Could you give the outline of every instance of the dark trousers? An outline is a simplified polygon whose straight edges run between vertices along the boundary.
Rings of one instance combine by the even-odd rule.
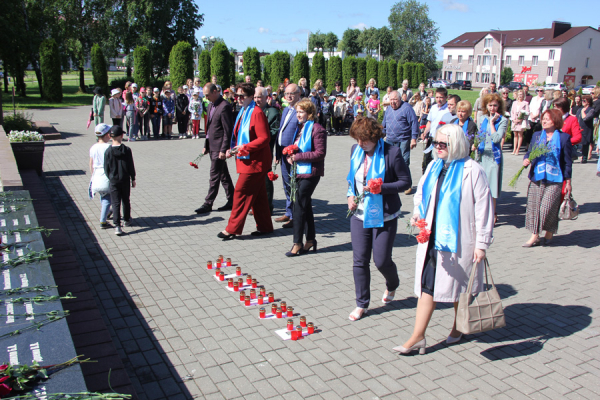
[[[423,154],[422,171],[424,174],[429,164],[433,159],[433,152],[436,149],[432,149],[432,151]],[[425,150],[426,149],[432,144],[433,139],[429,135],[426,140]]]
[[[265,179],[266,190],[267,194],[267,198],[271,215],[273,212],[273,204],[274,190],[274,186],[273,181],[269,180],[268,175]]]
[[[291,165],[287,162],[287,158],[284,156],[282,156],[280,164],[281,166],[281,176],[283,184],[284,191],[286,196],[286,205],[285,216],[287,216],[291,219],[293,219],[292,204],[290,197],[290,179]]]
[[[140,130],[140,136],[145,136],[143,135],[149,136],[150,130],[150,115],[151,114],[147,113],[141,117]]]
[[[399,147],[403,158],[407,166],[410,165],[410,149],[411,151],[410,144],[411,140],[410,138],[408,139],[401,139],[397,142],[394,142],[386,140],[386,142],[394,146]]]
[[[319,176],[303,179],[297,179],[298,188],[296,201],[293,202],[293,237],[294,243],[303,243],[303,235],[306,234],[306,241],[311,241],[315,240],[316,234],[315,229],[314,216],[312,206],[312,196],[315,189],[320,180]]]
[[[392,260],[392,251],[397,229],[397,219],[385,222],[383,228],[363,228],[363,221],[354,216],[351,219],[351,238],[353,250],[353,272],[355,285],[356,301],[357,307],[366,308],[369,306],[370,298],[370,283],[371,279],[370,270],[370,266],[371,252],[376,267],[386,280],[386,287],[388,291],[393,291],[397,289],[399,285],[399,280],[396,265]]]
[[[113,222],[115,226],[119,226],[121,219],[120,213],[121,209],[121,202],[123,205],[123,218],[126,222],[130,220],[131,205],[130,204],[130,190],[131,192],[130,181],[124,183],[120,183],[110,184],[110,190],[111,202],[113,213]]]
[[[273,232],[273,226],[271,218],[271,214],[268,207],[265,183],[265,178],[266,173],[240,174],[236,183],[233,200],[233,207],[226,230],[230,234],[241,235],[248,213],[252,209],[256,225],[258,231],[265,233]]]
[[[180,113],[177,113],[177,117],[178,133],[181,135],[185,135],[187,131],[188,122],[189,118],[189,113],[184,114]]]
[[[122,118],[112,118],[112,122],[114,126],[121,126]]]
[[[325,127],[327,132],[329,132],[332,130],[331,121],[332,116],[328,114],[324,114],[323,117],[323,125],[321,126]]]
[[[341,132],[343,129],[343,117],[333,117],[333,127],[334,131],[339,132]]]
[[[210,152],[211,166],[210,171],[209,190],[204,203],[212,206],[218,194],[220,185],[222,185],[226,195],[227,203],[233,202],[234,192],[234,186],[229,173],[226,159],[222,160],[218,158],[220,152]]]
[[[155,139],[158,139],[160,134],[161,115],[159,114],[153,114],[151,117],[153,135]]]

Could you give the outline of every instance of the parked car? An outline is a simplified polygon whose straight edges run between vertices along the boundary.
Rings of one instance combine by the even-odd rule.
[[[561,90],[566,89],[566,85],[563,84],[565,83],[548,83],[544,86],[544,90]]]
[[[448,88],[452,89],[465,90],[471,90],[472,86],[471,85],[471,81],[467,80],[457,80],[449,85]]]
[[[521,82],[520,82],[513,81],[506,85],[502,85],[498,88],[500,89],[504,88],[508,88],[511,93],[514,90],[519,90],[523,88],[524,84]]]
[[[582,94],[585,95],[592,95],[593,93],[593,91],[596,86],[594,85],[587,85],[582,88]]]
[[[437,80],[439,81],[434,81],[432,85],[433,88],[437,88],[441,87],[446,88],[451,84],[448,81],[444,80]]]

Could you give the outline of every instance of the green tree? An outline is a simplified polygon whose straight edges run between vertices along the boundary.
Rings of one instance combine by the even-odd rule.
[[[194,70],[193,49],[189,42],[180,41],[172,48],[169,59],[170,69],[170,78],[173,88],[177,88],[186,84],[188,78],[193,78],[194,74]]]
[[[338,56],[334,56],[329,59],[328,72],[327,87],[328,91],[334,90],[336,81],[342,81],[343,77],[342,66],[342,59]]]
[[[265,85],[269,85],[270,83],[272,86],[274,91],[276,91],[277,87],[272,85],[271,77],[270,74],[272,59],[271,55],[267,55],[264,59],[263,79],[265,83]]]
[[[344,58],[342,63],[343,71],[343,80],[342,87],[344,90],[349,86],[351,77],[356,79],[357,75],[357,58],[351,56]]]
[[[215,75],[217,76],[221,86],[226,88],[230,86],[231,71],[230,66],[230,54],[225,44],[221,42],[217,42],[211,49],[211,75]],[[210,76],[209,79],[207,82],[210,81]]]
[[[278,87],[279,83],[282,83],[285,79],[290,77],[290,54],[287,52],[281,51],[277,51],[272,54],[270,73],[271,81],[271,87]]]
[[[46,39],[41,44],[39,52],[40,52],[40,64],[42,75],[42,82],[44,97],[50,102],[62,102],[63,93],[62,92],[62,78],[60,58],[58,46],[54,39]]]
[[[417,0],[403,0],[396,3],[392,6],[388,20],[395,43],[395,57],[401,62],[411,61],[424,63],[428,69],[435,69],[435,56],[437,53],[435,45],[439,38],[439,30],[435,22],[429,18],[428,14],[429,10],[428,5],[419,3]]]
[[[251,75],[252,81],[256,83],[257,81],[262,79],[261,77],[261,73],[260,58],[258,50],[254,47],[248,47],[243,54],[243,59],[244,75]]]
[[[388,83],[388,64],[386,60],[379,62],[378,68],[377,87],[384,91],[387,89]]]
[[[397,81],[398,87],[400,87],[404,78],[404,65],[400,62],[398,62],[397,69]]]
[[[311,33],[309,36],[308,42],[309,42],[308,46],[310,51],[313,51],[315,47],[316,48],[321,48],[326,49],[326,45],[327,36],[325,33],[321,33],[319,29],[316,33]]]
[[[509,67],[504,67],[502,70],[500,80],[501,78],[501,85],[506,85],[510,83],[513,79],[513,74],[514,76],[513,70]]]
[[[427,70],[426,66],[423,63],[419,63],[418,66],[417,82],[415,82],[416,88],[421,83],[425,83],[427,79]]]
[[[397,65],[396,61],[392,59],[393,60],[388,60],[388,86],[392,86],[395,89],[399,87],[399,84],[397,80]]]
[[[405,62],[403,66],[403,80],[407,80],[408,82],[409,88],[412,88],[412,74],[414,65],[413,64],[415,63],[409,62]]]
[[[101,48],[98,44],[93,44],[91,51],[91,57],[92,73],[95,85],[101,87],[106,95],[108,92],[108,80],[107,63],[103,52]]]
[[[378,49],[379,42],[378,41],[378,29],[374,28],[375,27],[371,27],[363,30],[360,34],[358,39],[360,45],[363,50],[368,56],[372,56]]]
[[[309,61],[308,57],[305,52],[302,52],[297,54],[294,58],[293,63],[293,68],[291,80],[292,82],[296,83],[303,77],[307,79],[307,86],[311,87],[310,71],[309,66]]]
[[[325,86],[327,81],[326,77],[325,68],[325,60],[324,56],[322,52],[317,52],[313,57],[311,71],[311,82],[315,82],[319,79],[321,79]]]
[[[133,55],[134,59],[134,70],[133,74],[134,80],[140,87],[144,87],[150,85],[151,72],[152,66],[150,52],[146,46],[139,46],[134,49]]]
[[[347,55],[353,56],[357,56],[361,51],[361,47],[359,42],[360,30],[358,29],[354,29],[348,28],[344,33],[339,48],[344,51],[345,51]]]
[[[239,75],[236,64],[235,60],[235,56],[234,52],[230,52],[230,85],[234,85],[236,83],[236,79]]]
[[[337,35],[332,32],[328,32],[325,37],[324,49],[326,49],[331,53],[329,54],[333,53],[338,46],[339,39],[338,39]]]
[[[367,60],[363,58],[359,58],[358,60],[357,58],[357,86],[361,88],[363,90],[365,90],[367,81],[366,76],[366,72]]]
[[[378,76],[378,64],[377,60],[373,58],[369,58],[367,62],[366,71],[366,84],[368,85],[369,79],[373,79],[377,80]]]
[[[209,82],[211,79],[211,51],[205,50],[200,53],[198,65],[199,75],[200,81],[203,83]]]
[[[385,26],[377,30],[377,34],[376,36],[379,47],[378,48],[378,52],[380,49],[381,56],[385,58],[389,57],[393,55],[395,46],[393,34],[388,27]]]

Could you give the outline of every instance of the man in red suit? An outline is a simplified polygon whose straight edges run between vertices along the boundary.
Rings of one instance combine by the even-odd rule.
[[[241,83],[236,88],[236,95],[238,102],[242,107],[234,125],[231,150],[226,153],[227,157],[236,156],[236,168],[239,175],[235,188],[233,200],[233,207],[227,227],[216,236],[225,240],[229,240],[242,233],[246,218],[251,208],[257,225],[257,230],[252,233],[255,237],[273,232],[273,227],[269,208],[265,183],[265,178],[271,166],[272,158],[269,145],[270,139],[270,132],[267,119],[261,108],[256,105],[253,99],[255,90],[251,83]]]

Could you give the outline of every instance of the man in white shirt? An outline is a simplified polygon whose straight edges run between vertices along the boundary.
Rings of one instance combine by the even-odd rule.
[[[428,165],[432,160],[431,148],[430,147],[440,122],[445,125],[445,121],[450,115],[450,111],[448,110],[447,97],[447,88],[440,87],[436,89],[435,98],[436,102],[431,109],[427,119],[427,124],[422,136],[422,141],[423,139],[425,149],[423,159],[422,169],[424,173]]]
[[[537,87],[536,92],[537,96],[533,97],[529,105],[530,114],[529,117],[530,125],[533,129],[535,125],[539,122],[540,118],[541,103],[544,99],[544,91],[543,87]]]
[[[408,88],[409,84],[408,85],[408,80],[404,80],[402,83],[402,87],[398,89],[399,97],[401,99],[403,94],[406,94],[407,96],[407,103],[412,98],[413,94],[413,92]]]

